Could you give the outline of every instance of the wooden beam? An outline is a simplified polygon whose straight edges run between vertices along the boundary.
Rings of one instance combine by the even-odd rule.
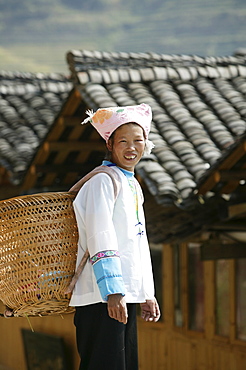
[[[68,139],[71,140],[78,140],[78,139],[82,134],[84,130],[84,127],[81,125],[76,125],[73,129],[71,133],[69,134]]]
[[[46,142],[58,140],[61,135],[65,129],[64,120],[62,116],[61,116],[57,119],[56,119],[55,123],[52,127],[46,139]]]
[[[228,232],[239,231],[245,231],[246,229],[246,225],[245,218],[241,218],[243,219],[235,220],[237,219],[228,222],[228,221],[223,223],[213,224],[208,227],[208,231],[224,231]]]
[[[229,244],[224,244],[219,240],[212,240],[206,242],[202,245],[201,246],[201,259],[204,260],[230,259],[244,258],[246,258],[246,243],[241,243],[241,242]]]
[[[229,169],[231,168],[245,155],[246,151],[246,141],[244,141],[238,145],[235,149],[235,150],[231,152],[228,156],[221,164],[218,169],[220,170]]]
[[[0,186],[4,186],[10,184],[11,184],[11,177],[10,173],[5,167],[1,166],[0,167]]]
[[[49,151],[60,151],[64,150],[71,151],[90,151],[95,150],[104,151],[106,150],[105,143],[98,141],[79,142],[74,140],[75,141],[51,142],[47,143],[49,147]]]
[[[73,172],[80,173],[83,166],[83,164],[81,163],[71,163],[71,164],[64,165],[66,164],[50,164],[36,165],[36,171],[39,172],[46,173],[50,173],[65,174],[69,172]]]
[[[204,326],[205,331],[207,339],[213,341],[216,330],[215,331],[216,322],[215,324],[216,319],[214,313],[214,308],[216,304],[215,297],[215,265],[214,261],[208,261],[202,265],[204,265],[204,279],[206,283],[204,285],[204,307],[205,311],[204,318],[205,319]]]
[[[239,169],[237,170],[223,170],[219,171],[221,180],[222,182],[229,181],[235,181],[246,180],[246,169]]]
[[[239,203],[241,204],[232,205],[228,207],[228,212],[229,218],[231,218],[241,216],[245,216],[246,214],[246,203]]]
[[[230,153],[227,158],[225,158],[223,162],[208,176],[200,186],[198,190],[198,194],[202,194],[203,195],[207,192],[212,190],[216,184],[217,184],[221,181],[222,183],[222,175],[224,172],[225,179],[223,180],[226,180],[228,170],[232,169],[232,168],[246,153],[246,141],[244,141]],[[233,188],[234,190],[235,188],[235,183]],[[236,179],[231,179],[234,180]]]
[[[34,187],[37,179],[37,173],[35,163],[43,164],[47,160],[49,153],[49,148],[48,143],[45,142],[38,151],[32,165],[31,165],[26,174],[22,184],[21,186],[22,190],[27,190]]]
[[[224,186],[220,189],[220,194],[230,194],[237,189],[237,188],[240,184],[240,182],[238,181],[231,181],[229,182]]]
[[[67,100],[62,107],[60,113],[58,117],[55,121],[43,145],[39,149],[26,175],[21,188],[22,190],[26,190],[34,187],[36,182],[37,178],[36,164],[43,164],[52,150],[57,151],[67,151],[67,152],[76,150],[80,151],[87,150],[91,150],[91,144],[86,143],[82,148],[82,142],[80,145],[78,142],[74,145],[74,141],[64,143],[60,142],[52,147],[52,143],[59,139],[62,134],[67,126],[74,126],[79,125],[82,119],[76,117],[72,117],[78,107],[82,102],[82,98],[80,92],[75,87],[70,93]],[[54,178],[54,174],[49,176],[49,179],[45,179],[47,183],[51,183]],[[74,139],[74,135],[78,134],[78,130],[74,133],[72,133],[72,139]],[[105,146],[103,150],[105,151]]]
[[[47,173],[43,181],[42,182],[42,186],[44,187],[48,186],[53,185],[57,175],[56,173]]]
[[[220,176],[220,172],[218,171],[214,171],[203,184],[202,183],[198,190],[198,194],[204,195],[205,194],[213,188],[214,188],[215,185],[218,184],[221,178]]]
[[[236,274],[237,270],[236,266],[237,264],[235,260],[230,260],[229,263],[229,296],[231,297],[229,300],[229,319],[230,323],[229,336],[230,343],[232,343],[236,340],[238,332],[237,318],[238,312],[238,306],[236,296],[237,298],[237,278]]]
[[[33,162],[34,163],[41,163],[39,164],[45,163],[49,155],[49,146],[47,142],[44,142],[44,143],[39,149],[37,153]]]
[[[4,200],[15,197],[19,196],[21,193],[21,187],[19,186],[14,186],[10,184],[8,185],[6,185],[0,186],[0,200]]]
[[[62,108],[62,115],[67,115],[72,116],[78,107],[81,102],[82,102],[82,98],[80,93],[78,89],[76,88],[74,88],[70,94],[66,102]]]
[[[235,170],[230,170],[225,172],[229,172],[228,173],[229,178],[227,180],[227,182],[223,187],[220,192],[222,193],[220,194],[229,194],[233,192],[240,184],[241,179],[242,180],[246,180],[246,166],[244,163],[243,166],[242,165],[241,169]],[[222,176],[224,176],[223,171],[222,172]]]
[[[68,116],[63,116],[64,124],[66,126],[81,126],[79,125],[83,126],[81,124],[82,118],[80,117],[69,116],[67,115]]]
[[[63,184],[66,185],[68,185],[70,187],[77,182],[78,178],[78,173],[76,172],[68,172],[63,180]]]
[[[58,152],[55,157],[53,165],[55,166],[54,169],[49,169],[51,170],[45,171],[41,170],[42,166],[42,164],[41,164],[40,168],[38,164],[36,166],[36,170],[37,174],[39,172],[47,173],[46,174],[42,181],[42,185],[44,186],[48,186],[52,184],[55,180],[57,176],[55,169],[56,165],[60,167],[67,157],[69,153],[70,152],[66,149],[63,150]],[[45,167],[46,166],[43,162],[43,166]]]
[[[55,123],[51,129],[46,139],[46,142],[51,142],[59,140],[59,139],[63,133],[67,126],[68,127],[74,127],[71,134],[70,133],[69,139],[76,139],[80,136],[83,131],[84,127],[80,124],[81,122],[81,118],[75,117],[65,116],[61,116],[56,119]]]

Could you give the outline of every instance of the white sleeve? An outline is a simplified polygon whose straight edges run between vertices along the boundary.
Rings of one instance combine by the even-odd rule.
[[[77,218],[79,233],[82,227],[86,234],[87,246],[91,256],[102,250],[113,249],[118,249],[117,240],[113,223],[114,199],[114,192],[112,180],[107,174],[97,174],[84,185],[79,192],[74,202],[74,207],[75,211],[80,217]],[[83,225],[79,225],[82,221]]]
[[[113,222],[113,214],[115,201],[113,184],[111,178],[106,174],[98,174],[89,180],[82,188],[78,194],[74,202],[74,208],[78,225],[79,233],[85,231],[86,235],[87,247],[89,251],[91,261],[99,289],[103,300],[107,300],[108,294],[120,293],[124,295],[125,291],[121,268],[120,257],[118,253],[118,244],[115,230]]]

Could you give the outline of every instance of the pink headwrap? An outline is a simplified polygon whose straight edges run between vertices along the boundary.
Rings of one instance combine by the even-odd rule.
[[[104,139],[107,142],[112,133],[120,126],[127,123],[132,122],[136,123],[142,127],[145,133],[146,139],[148,139],[152,118],[152,112],[150,106],[143,103],[139,105],[120,107],[102,108],[98,109],[94,114],[93,111],[85,111],[89,116],[81,123],[83,124],[89,121]]]

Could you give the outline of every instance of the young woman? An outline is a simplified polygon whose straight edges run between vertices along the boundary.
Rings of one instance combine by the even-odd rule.
[[[80,370],[138,370],[136,316],[136,304],[140,303],[142,318],[147,321],[158,321],[160,316],[160,309],[154,295],[154,287],[149,247],[146,233],[143,206],[143,195],[139,184],[134,176],[134,168],[146,150],[151,151],[151,143],[148,138],[152,117],[151,109],[148,105],[143,104],[135,106],[106,108],[97,110],[97,112],[88,112],[89,117],[83,123],[90,122],[105,140],[108,153],[108,161],[103,161],[103,165],[111,167],[115,172],[120,182],[120,189],[116,200],[112,180],[106,173],[99,173],[86,182],[79,192],[74,202],[74,207],[79,231],[78,254],[78,263],[88,247],[90,258],[76,284],[72,296],[70,304],[76,307],[75,321],[78,351],[81,358]]]

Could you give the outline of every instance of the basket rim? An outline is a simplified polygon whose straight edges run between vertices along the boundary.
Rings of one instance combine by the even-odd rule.
[[[16,202],[20,200],[30,199],[32,198],[45,197],[60,196],[64,195],[68,196],[72,198],[74,197],[74,193],[73,192],[65,191],[61,192],[61,191],[59,192],[47,192],[31,194],[22,195],[5,199],[1,200],[0,201],[0,206],[8,202]]]

